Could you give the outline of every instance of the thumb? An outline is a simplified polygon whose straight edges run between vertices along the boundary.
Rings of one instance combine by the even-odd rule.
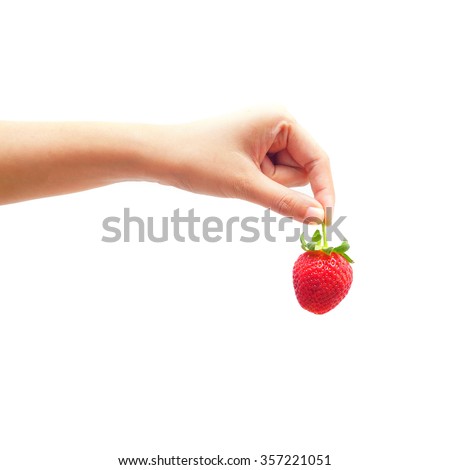
[[[321,204],[313,198],[297,191],[288,188],[274,181],[261,173],[257,173],[251,181],[246,195],[246,199],[251,202],[267,207],[284,216],[291,217],[298,221],[310,223],[310,222],[321,223],[324,219],[324,210]]]

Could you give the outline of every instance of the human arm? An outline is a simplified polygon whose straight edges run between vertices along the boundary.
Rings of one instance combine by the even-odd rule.
[[[105,123],[36,123],[0,122],[0,203],[8,203],[84,190],[122,181],[143,180],[157,182],[199,193],[225,197],[237,197],[268,207],[281,214],[302,221],[311,216],[323,219],[323,207],[334,207],[334,192],[329,160],[324,152],[287,112],[281,109],[268,108],[250,110],[225,116],[186,124],[168,125]],[[289,188],[310,183],[314,194],[314,199]]]

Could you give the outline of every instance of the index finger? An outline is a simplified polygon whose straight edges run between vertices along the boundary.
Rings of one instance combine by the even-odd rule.
[[[326,213],[326,207],[334,208],[335,199],[335,195],[330,163],[328,156],[325,152],[303,128],[298,123],[293,122],[290,127],[287,149],[290,154],[307,172],[315,199],[321,203]]]

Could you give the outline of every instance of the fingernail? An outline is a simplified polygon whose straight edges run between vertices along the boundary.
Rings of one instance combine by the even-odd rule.
[[[334,208],[331,206],[326,206],[325,215],[325,221],[326,225],[331,225],[332,221]]]
[[[324,212],[322,208],[315,207],[311,207],[307,209],[305,216],[305,223],[314,224],[320,224],[323,222],[324,218]]]

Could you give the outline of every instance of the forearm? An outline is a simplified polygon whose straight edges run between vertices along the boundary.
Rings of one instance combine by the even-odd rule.
[[[277,108],[247,110],[221,117],[173,126],[159,126],[143,124],[81,123],[34,123],[0,122],[0,204],[84,190],[117,182],[137,180],[154,181],[198,193],[222,197],[236,197],[271,208],[281,214],[302,221],[307,219],[319,223],[324,219],[324,208],[334,206],[334,192],[329,160],[326,154],[286,111]],[[315,199],[290,188],[311,183]]]
[[[158,126],[135,124],[97,123],[40,123],[0,122],[0,204],[4,204],[42,197],[79,191],[127,180],[165,180],[174,169],[171,163],[171,153],[167,147],[168,126]]]

